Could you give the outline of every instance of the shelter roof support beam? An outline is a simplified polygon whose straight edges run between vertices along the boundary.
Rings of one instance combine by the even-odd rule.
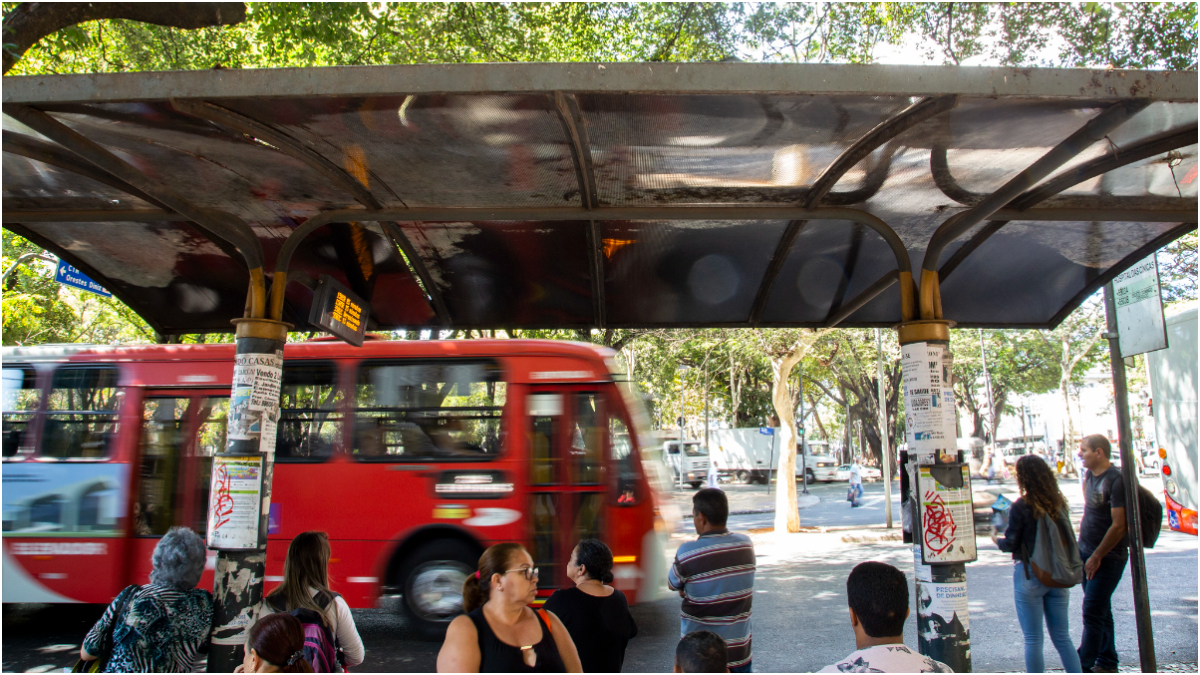
[[[3,151],[14,154],[71,172],[117,189],[161,207],[165,206],[152,197],[125,182],[103,171],[56,145],[17,132],[3,130]]]
[[[293,137],[263,122],[206,101],[172,98],[171,103],[177,110],[268,143],[279,151],[302,162],[349,193],[357,201],[368,208],[377,210],[384,208],[368,188],[340,167]],[[385,222],[385,231],[404,255],[413,276],[419,281],[435,314],[443,325],[450,325],[450,318],[442,297],[420,255],[398,224]],[[270,307],[271,317],[281,319],[287,280],[286,265],[281,274],[277,266],[278,285],[272,280]]]
[[[835,327],[869,302],[889,288],[899,280],[900,270],[893,270],[886,273],[878,280],[854,298],[845,303],[829,316],[826,321],[826,327]]]
[[[539,208],[447,208],[435,207],[376,211],[351,209],[325,211],[299,226],[315,228],[335,222],[396,220],[404,222],[563,221],[628,221],[651,220],[679,221],[702,220],[844,220],[876,227],[887,225],[871,214],[857,209],[835,207],[818,209],[741,207],[618,207],[587,211],[575,208],[549,207]],[[995,218],[1016,221],[1189,222],[1195,210],[1048,208],[1023,211],[1003,209],[992,214]],[[3,211],[3,218],[31,222],[123,222],[188,221],[189,219],[173,212],[157,210],[67,210],[29,211]],[[296,249],[292,246],[288,256]]]
[[[1165,132],[1123,149],[1115,149],[1104,155],[1081,165],[1025,193],[1009,204],[1010,209],[1025,210],[1077,184],[1129,164],[1197,142],[1197,125],[1193,124],[1186,127]],[[1004,220],[993,220],[976,234],[954,254],[938,271],[939,283],[943,282],[967,257],[1008,222]]]
[[[957,104],[957,95],[938,97],[926,97],[878,125],[845,150],[817,179],[805,197],[804,208],[814,209],[832,189],[845,173],[881,146],[905,131],[920,123],[952,108]],[[759,324],[774,282],[787,258],[798,235],[806,223],[802,220],[794,220],[789,223],[781,237],[765,271],[750,312],[749,322],[752,326]],[[906,253],[897,258],[901,271],[911,271]]]
[[[597,190],[591,152],[591,144],[577,98],[572,94],[555,91],[551,97],[556,113],[567,139],[575,169],[581,205],[586,210],[598,208]],[[597,327],[603,329],[605,320],[604,258],[599,254],[600,244],[599,227],[595,221],[588,221],[586,241],[593,303],[593,321]]]
[[[1150,100],[1135,100],[1118,101],[1090,120],[1085,125],[1044,155],[1037,161],[969,210],[947,220],[934,234],[927,249],[922,269],[934,273],[939,258],[946,245],[998,211],[1015,198],[1112,131],[1149,105]]]
[[[263,256],[260,242],[248,225],[232,214],[202,209],[171,189],[155,181],[105,148],[42,111],[20,104],[5,104],[2,111],[61,145],[97,167],[134,187],[194,222],[212,236],[225,240],[235,246],[251,270],[263,268]],[[265,303],[260,307],[265,311]]]

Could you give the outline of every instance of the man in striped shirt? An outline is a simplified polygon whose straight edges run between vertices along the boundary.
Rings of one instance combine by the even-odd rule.
[[[683,599],[681,610],[681,636],[695,631],[708,630],[722,637],[727,643],[729,672],[751,672],[751,610],[755,569],[755,555],[752,543],[747,535],[727,531],[726,525],[729,509],[725,493],[719,489],[708,488],[698,491],[693,498],[693,520],[698,539],[681,545],[669,573],[669,584],[672,590],[678,591]]]

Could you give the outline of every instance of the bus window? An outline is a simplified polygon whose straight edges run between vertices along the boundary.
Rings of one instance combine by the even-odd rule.
[[[609,417],[610,458],[615,479],[614,490],[617,497],[617,504],[624,506],[631,506],[639,502],[637,464],[628,427],[622,419],[614,415]]]
[[[501,417],[506,398],[506,389],[499,366],[491,361],[446,361],[399,362],[364,362],[357,379],[353,456],[366,461],[431,460],[459,459],[475,461],[497,457],[501,448]]]
[[[176,512],[178,504],[178,478],[183,466],[182,453],[186,438],[186,425],[189,397],[147,398],[144,404],[140,452],[141,465],[138,496],[133,508],[134,534],[141,536],[160,536],[166,534],[170,527],[176,524]]]
[[[206,533],[212,463],[212,457],[225,448],[228,417],[229,397],[203,397],[199,403],[196,414],[197,424],[195,451],[197,465],[195,474],[196,478],[195,488],[191,492],[194,500],[192,506],[193,520],[192,529],[203,537]]]
[[[117,370],[113,368],[79,367],[62,367],[54,374],[45,417],[45,437],[42,447],[42,456],[63,459],[99,459],[107,456],[116,437],[118,412],[122,395],[117,386]]]
[[[281,461],[292,461],[318,460],[328,458],[340,441],[341,415],[338,409],[344,396],[337,386],[337,372],[334,364],[327,362],[299,362],[284,364],[281,391],[281,405],[276,444],[276,460]]]
[[[598,397],[597,393],[578,393],[574,396],[576,403],[576,411],[572,422],[573,426],[570,453],[572,459],[575,483],[591,485],[601,483],[601,467],[600,430],[597,407]]]
[[[4,367],[3,372],[3,385],[0,412],[2,416],[3,440],[2,445],[4,457],[12,457],[19,454],[27,454],[33,452],[33,440],[30,427],[39,405],[39,391],[36,386],[36,372],[30,368],[12,367]]]

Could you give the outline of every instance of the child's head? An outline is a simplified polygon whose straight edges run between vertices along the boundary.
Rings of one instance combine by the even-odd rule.
[[[728,655],[726,643],[721,637],[709,631],[694,631],[681,638],[676,648],[674,673],[728,673]]]

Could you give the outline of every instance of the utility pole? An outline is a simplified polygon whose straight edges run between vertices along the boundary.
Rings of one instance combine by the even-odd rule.
[[[884,481],[886,525],[889,530],[893,527],[891,471],[892,466],[887,429],[886,393],[885,389],[884,376],[882,342],[882,331],[879,327],[874,329],[877,341],[877,385],[880,441],[881,447],[882,476]]]
[[[1125,512],[1128,532],[1131,575],[1141,668],[1143,672],[1157,672],[1157,668],[1147,583],[1146,569],[1141,533],[1140,505],[1137,488],[1140,484],[1137,475],[1136,463],[1132,449],[1132,434],[1129,413],[1125,364],[1120,352],[1116,305],[1113,282],[1104,286],[1107,333],[1103,336],[1108,339],[1118,427],[1118,442],[1122,464],[1121,469],[1126,498]]]
[[[806,495],[810,493],[807,489],[808,475],[807,469],[806,434],[804,407],[804,381],[802,365],[799,372],[799,408],[800,412],[799,423],[799,432],[798,436],[799,440],[800,453],[802,460],[802,468],[803,486],[801,494]]]
[[[995,443],[993,429],[995,425],[995,412],[992,387],[989,370],[987,365],[986,350],[982,329],[977,329],[980,344],[982,365],[983,369],[986,393],[988,401],[989,411],[989,420],[988,429],[984,431],[987,437],[985,440],[989,443]]]

